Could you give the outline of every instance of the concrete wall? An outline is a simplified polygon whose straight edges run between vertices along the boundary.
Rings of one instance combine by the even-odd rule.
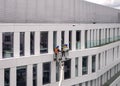
[[[118,10],[111,8],[90,3],[85,1],[79,0],[0,0],[0,22],[5,22],[16,23],[17,22],[21,23],[28,22],[37,23],[35,22],[42,23],[40,22],[45,23],[90,23],[94,22],[101,23],[108,22],[106,23],[113,22],[111,23],[118,22]]]

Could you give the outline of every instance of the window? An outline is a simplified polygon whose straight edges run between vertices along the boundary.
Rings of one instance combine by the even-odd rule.
[[[69,31],[69,48],[71,51],[72,47],[72,31]]]
[[[119,46],[117,46],[117,58],[119,58]]]
[[[85,48],[88,48],[88,43],[87,39],[88,35],[88,30],[85,30]]]
[[[43,63],[43,84],[47,84],[50,83],[51,79],[51,67],[50,69],[51,65],[49,61],[48,63]]]
[[[85,84],[85,86],[88,86],[88,81],[86,81]]]
[[[107,64],[107,51],[105,51],[105,67]]]
[[[93,55],[92,58],[92,73],[96,71],[96,55]]]
[[[81,47],[81,41],[80,43],[81,39],[81,31],[76,31],[76,49],[80,49]]]
[[[101,41],[102,43],[101,38],[101,29],[99,29],[99,42],[100,46],[102,44]]]
[[[92,38],[91,34],[92,30],[90,30],[90,35],[89,39],[90,37],[89,44],[90,49],[92,46],[91,47],[92,43]]]
[[[114,60],[114,47],[113,49],[113,62]]]
[[[93,86],[92,80],[90,80],[90,86]]]
[[[30,54],[33,55],[34,53],[34,48],[35,44],[34,46],[35,38],[35,32],[30,32]]]
[[[54,31],[53,34],[53,50],[57,45],[57,31]]]
[[[105,43],[109,42],[106,40],[108,40],[107,33],[108,35],[107,29],[106,27],[105,32]]]
[[[109,43],[111,38],[110,37],[110,27],[109,29],[109,34],[108,32],[109,36],[108,39],[108,43]]]
[[[101,59],[101,54],[99,52],[98,57],[98,68],[100,71],[100,67]]]
[[[77,78],[78,74],[78,57],[76,57],[75,60],[75,75]]]
[[[115,41],[115,28],[113,28],[113,41]]]
[[[10,86],[10,69],[8,68],[7,67],[4,71],[4,86]]]
[[[27,73],[26,74],[27,70],[26,66],[20,66],[22,67],[17,67],[17,86],[26,86],[27,85],[26,81]]]
[[[25,32],[20,32],[20,56],[24,56],[24,52],[25,42],[24,44],[25,40]]]
[[[93,38],[92,43],[93,41],[93,48],[95,45],[95,38],[94,40],[95,36],[95,30],[93,28]]]
[[[56,81],[59,81],[60,76],[59,78],[60,74],[60,71],[59,73],[60,69],[59,66],[60,68],[59,63],[60,62],[56,62]]]
[[[88,73],[88,56],[84,56],[82,59],[82,73],[83,75]]]
[[[117,40],[119,40],[119,28],[117,28]]]
[[[2,54],[3,58],[6,58],[13,57],[13,55],[14,51],[13,53],[14,46],[13,48],[14,42],[13,43],[14,39],[14,33],[12,32],[6,32],[2,34],[2,39],[3,37],[2,43],[2,47],[3,45],[2,50],[3,50]]]
[[[35,63],[33,66],[33,86],[37,86],[37,65]]]
[[[68,60],[64,62],[64,79],[69,79],[71,76],[71,60]]]
[[[40,37],[40,53],[47,53],[48,51],[48,32],[41,32]]]
[[[61,36],[61,47],[63,47],[64,43],[64,37],[65,33],[66,32],[62,31]]]

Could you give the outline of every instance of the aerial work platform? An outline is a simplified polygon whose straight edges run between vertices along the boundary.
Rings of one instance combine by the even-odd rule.
[[[62,81],[64,76],[63,72],[64,74],[64,62],[68,60],[70,60],[69,54],[69,50],[65,51],[64,56],[63,53],[59,52],[56,57],[55,53],[53,56],[53,60],[59,63],[59,67],[60,71],[59,69],[60,73],[59,84],[58,86],[62,86]]]

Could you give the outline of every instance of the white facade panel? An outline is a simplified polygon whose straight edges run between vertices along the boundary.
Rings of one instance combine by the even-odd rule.
[[[25,56],[30,56],[30,32],[25,32]]]
[[[0,80],[0,86],[4,86],[4,69],[1,69],[0,72],[1,75]]]
[[[16,67],[12,67],[14,68],[10,68],[10,86],[16,86]],[[11,76],[12,76],[12,77],[11,78]]]
[[[35,32],[35,55],[39,55],[40,53],[40,32]]]
[[[0,78],[0,86],[4,86],[4,69],[6,68],[10,68],[10,78],[10,85],[12,86],[16,86],[16,67],[26,65],[27,69],[26,71],[27,73],[27,77],[26,81],[28,86],[32,86],[33,82],[33,64],[37,64],[37,84],[38,86],[42,86],[43,84],[43,77],[46,77],[42,74],[45,72],[48,74],[49,71],[43,71],[44,69],[43,63],[50,62],[50,79],[49,83],[45,84],[45,86],[57,86],[59,82],[56,82],[56,63],[53,59],[53,54],[54,56],[53,49],[53,32],[56,31],[57,33],[57,45],[59,45],[61,50],[61,32],[64,31],[64,42],[68,44],[69,44],[69,31],[72,31],[72,48],[69,52],[69,55],[71,59],[71,62],[67,69],[67,73],[64,73],[65,77],[69,72],[68,71],[70,70],[69,78],[62,81],[62,85],[64,86],[68,86],[77,85],[81,83],[84,86],[90,82],[91,82],[93,86],[101,86],[101,84],[107,83],[107,79],[111,79],[111,76],[113,76],[119,72],[120,68],[120,58],[117,58],[117,48],[120,44],[119,40],[117,41],[107,43],[104,45],[93,46],[92,48],[85,48],[85,31],[88,30],[90,31],[91,27],[93,29],[92,30],[96,31],[92,37],[94,40],[98,38],[93,37],[99,32],[96,32],[101,28],[109,28],[114,29],[111,27],[120,27],[120,25],[118,24],[80,24],[80,25],[75,23],[73,28],[73,24],[66,25],[68,24],[0,24],[0,35],[1,39],[0,43],[1,47],[2,47],[2,42],[3,44],[5,39],[2,39],[2,33],[7,31],[8,32],[14,32],[14,56],[11,58],[5,58],[1,58],[0,63],[0,70],[1,74],[3,74]],[[48,52],[45,52],[40,54],[40,33],[44,31],[48,31],[48,43],[47,41],[48,47]],[[20,48],[20,32],[25,32],[25,56],[21,57],[19,56]],[[35,32],[34,37],[34,46],[35,55],[30,55],[30,39],[31,41],[30,32]],[[76,49],[76,31],[81,31],[80,38],[81,36],[81,49]],[[75,58],[78,57],[78,76],[75,76],[75,69],[76,67]],[[83,56],[87,56],[88,58],[84,63],[83,61]],[[95,63],[92,58],[93,55],[96,55]],[[3,49],[1,48],[1,53],[0,51],[1,57],[2,57],[2,53]],[[114,59],[116,60],[113,60],[113,47],[114,49]],[[100,63],[100,68],[98,71],[99,61]],[[100,52],[100,60],[98,57]],[[94,72],[94,68],[95,66],[96,70]],[[86,67],[86,63],[88,63],[87,65]],[[91,33],[87,34],[90,35],[90,34]],[[107,56],[107,58],[104,57]],[[14,79],[11,78],[14,77]],[[107,66],[106,64],[107,61]],[[85,72],[86,74],[83,73]]]
[[[32,66],[31,64],[27,66],[27,86],[33,86],[33,64]]]
[[[15,32],[14,35],[14,45],[15,43],[14,48],[14,57],[19,57],[20,55],[20,33],[19,32]]]

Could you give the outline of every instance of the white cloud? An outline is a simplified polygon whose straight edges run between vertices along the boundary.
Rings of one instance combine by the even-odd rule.
[[[94,2],[92,3],[104,4],[111,4],[115,1],[113,0],[85,0],[87,1]]]
[[[119,9],[120,9],[120,6],[114,8]]]
[[[85,0],[87,1],[99,4],[103,4],[104,0]]]
[[[108,6],[112,7],[116,7],[114,8],[118,7],[119,9],[120,5],[120,0],[85,0],[87,1],[99,4]]]

